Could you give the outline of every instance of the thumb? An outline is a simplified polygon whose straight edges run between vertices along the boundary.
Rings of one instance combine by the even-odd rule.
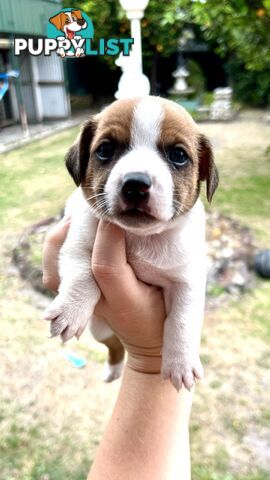
[[[108,301],[113,300],[114,302],[123,301],[123,296],[130,296],[130,290],[137,280],[130,266],[127,262],[126,251],[126,245],[125,232],[119,227],[113,224],[105,222],[101,220],[99,223],[93,250],[92,263],[92,267],[93,273],[105,297]]]

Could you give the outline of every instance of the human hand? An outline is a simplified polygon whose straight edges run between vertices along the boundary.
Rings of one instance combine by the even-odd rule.
[[[59,252],[64,242],[69,228],[70,222],[70,217],[64,216],[59,223],[54,226],[48,233],[46,236],[45,241],[43,246],[42,263],[43,276],[42,280],[45,287],[53,291],[57,292],[59,285],[60,281],[58,273],[58,262]]]
[[[165,317],[165,310],[162,291],[160,288],[148,285],[138,280],[131,267],[127,262],[125,232],[116,225],[100,221],[98,228],[93,251],[92,262],[92,269],[93,273],[102,293],[101,298],[95,310],[96,313],[106,319],[112,329],[120,339],[128,353],[128,365],[135,370],[147,373],[159,373],[161,366],[161,355],[163,332],[163,325]]]
[[[126,252],[125,232],[115,225],[100,221],[98,228],[93,251],[92,264],[93,273],[102,293],[101,298],[95,309],[95,313],[105,319],[122,342],[128,353],[128,364],[132,369],[148,373],[160,373],[161,361],[161,354],[163,331],[163,324],[165,317],[165,310],[162,292],[160,288],[148,285],[138,280],[129,264],[127,263]],[[60,249],[65,239],[69,226],[70,220],[65,218],[50,231],[45,240],[43,251],[43,282],[46,287],[56,291],[59,285],[58,268],[58,257]]]

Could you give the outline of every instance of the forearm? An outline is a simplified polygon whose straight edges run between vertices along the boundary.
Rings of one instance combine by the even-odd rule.
[[[134,371],[126,367],[119,394],[113,413],[105,432],[87,480],[118,480],[122,479],[133,480],[151,480],[190,480],[189,444],[188,429],[189,417],[192,401],[192,393],[187,392],[183,387],[178,394],[170,382],[162,380],[159,374],[145,374]]]

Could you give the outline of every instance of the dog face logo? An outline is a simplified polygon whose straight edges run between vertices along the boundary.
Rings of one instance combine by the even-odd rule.
[[[56,28],[64,33],[66,38],[70,40],[74,38],[77,33],[81,30],[87,28],[87,23],[84,19],[80,10],[73,10],[69,12],[61,12],[53,17],[52,16],[49,20]]]
[[[81,57],[85,55],[85,39],[83,39],[81,34],[77,34],[83,30],[86,32],[88,23],[83,16],[81,10],[74,9],[67,11],[62,11],[49,19],[49,23],[53,25],[57,30],[61,32],[61,35],[57,36],[57,39],[59,43],[59,47],[56,51],[59,56],[64,57]]]

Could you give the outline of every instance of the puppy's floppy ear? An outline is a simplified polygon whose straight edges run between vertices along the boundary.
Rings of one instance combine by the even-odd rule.
[[[74,14],[77,19],[81,19],[83,18],[82,15],[81,11],[79,10],[72,10],[71,13]]]
[[[50,23],[51,23],[60,31],[63,25],[63,12],[62,12],[49,19]]]
[[[217,187],[219,182],[219,177],[217,168],[214,162],[214,158],[213,153],[210,142],[204,135],[200,135],[199,138],[198,148],[199,164],[199,180],[202,181],[206,180],[207,186],[207,198],[210,203]]]
[[[95,117],[91,117],[90,119],[86,121],[82,128],[80,135],[78,139],[70,148],[65,156],[65,160],[66,166],[76,185],[79,186],[84,178],[85,176],[89,160],[90,150],[90,146],[97,127],[97,120]]]

